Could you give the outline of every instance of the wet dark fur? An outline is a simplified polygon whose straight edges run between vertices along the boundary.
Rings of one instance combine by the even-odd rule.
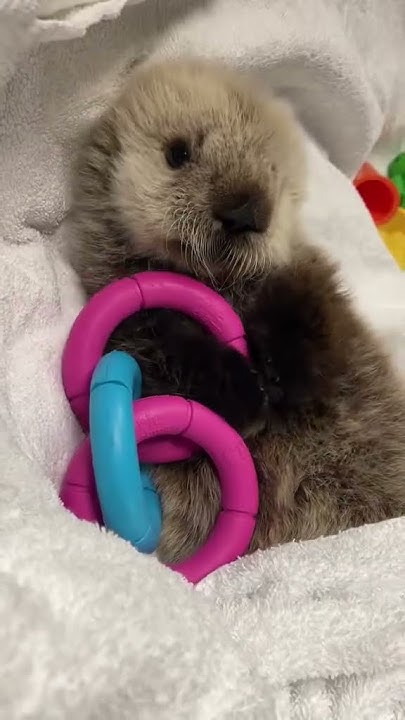
[[[193,322],[173,312],[164,310],[143,312],[121,324],[107,347],[125,349],[138,359],[142,367],[145,395],[168,393],[194,398],[221,415],[244,436],[255,460],[260,482],[260,511],[251,550],[294,539],[308,539],[405,513],[405,407],[403,391],[375,337],[356,314],[346,293],[340,288],[334,265],[301,238],[297,229],[293,255],[287,262],[273,263],[250,279],[241,276],[225,294],[244,321],[252,363],[219,343]],[[80,250],[76,264],[89,295],[115,278],[149,268],[179,269],[175,261],[158,259],[150,252],[131,253],[129,234],[111,199],[111,172],[120,149],[119,131],[112,118],[104,118],[86,144],[79,163],[73,210]],[[156,482],[163,499],[165,525],[159,554],[167,561],[187,556],[207,538],[219,508],[218,482],[206,457],[197,457],[188,462],[156,468]]]

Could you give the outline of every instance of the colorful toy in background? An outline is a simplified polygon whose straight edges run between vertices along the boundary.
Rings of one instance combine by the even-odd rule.
[[[62,377],[66,396],[84,432],[88,433],[70,461],[60,493],[63,504],[79,518],[104,525],[142,552],[152,553],[158,545],[162,524],[160,502],[146,467],[151,464],[172,462],[190,457],[198,447],[208,453],[217,469],[221,493],[221,509],[208,541],[190,558],[171,567],[194,584],[219,567],[246,553],[254,531],[258,506],[258,483],[253,460],[242,438],[221,418],[199,403],[175,396],[141,397],[141,371],[135,360],[125,352],[115,351],[102,356],[109,337],[122,320],[143,309],[166,308],[185,313],[201,324],[222,342],[247,356],[247,347],[240,319],[222,297],[196,280],[170,272],[145,272],[113,282],[90,299],[74,323],[65,347],[62,362]]]
[[[354,180],[354,184],[370,213],[376,225],[381,225],[389,222],[396,212],[400,203],[400,196],[397,188],[391,180],[378,173],[370,163],[364,163]]]
[[[405,270],[405,153],[400,153],[390,164],[388,170],[389,178],[382,175],[369,163],[363,164],[353,182],[370,213],[387,248],[398,264],[401,270]]]
[[[397,188],[399,192],[400,196],[400,204],[402,208],[405,208],[405,152],[402,152],[395,157],[391,162],[388,167],[388,176]]]

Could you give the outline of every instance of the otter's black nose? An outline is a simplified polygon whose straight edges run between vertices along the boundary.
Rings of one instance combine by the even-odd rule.
[[[218,207],[215,214],[215,218],[221,222],[225,230],[230,233],[235,235],[248,232],[261,232],[264,230],[265,220],[264,215],[267,214],[264,210],[263,203],[254,196],[239,196],[227,199],[222,206]]]

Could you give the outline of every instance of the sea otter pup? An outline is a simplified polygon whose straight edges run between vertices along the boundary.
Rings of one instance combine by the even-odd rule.
[[[225,296],[239,314],[246,328],[251,362],[222,345],[189,319],[168,310],[146,311],[126,321],[115,331],[108,348],[126,349],[141,363],[145,394],[178,394],[199,401],[221,415],[244,436],[255,460],[260,486],[260,510],[251,550],[295,539],[306,539],[405,514],[405,395],[378,341],[355,311],[339,280],[335,265],[306,239],[298,216],[307,181],[301,131],[288,106],[263,90],[254,81],[217,64],[195,60],[180,60],[146,65],[133,70],[121,93],[89,132],[80,149],[72,183],[73,263],[89,296],[114,279],[146,269],[172,269],[201,279]],[[166,561],[186,557],[205,541],[219,509],[219,485],[208,458],[199,456],[189,461],[155,468],[155,480],[163,501],[164,527],[158,554]]]

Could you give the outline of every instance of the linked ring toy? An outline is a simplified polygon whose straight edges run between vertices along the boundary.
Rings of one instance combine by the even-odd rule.
[[[62,372],[66,395],[85,432],[90,428],[90,438],[86,438],[76,452],[68,468],[60,495],[64,503],[80,518],[101,522],[144,552],[154,551],[159,538],[161,525],[160,504],[146,472],[142,472],[138,463],[163,463],[188,457],[198,445],[207,452],[217,468],[221,490],[221,510],[207,542],[193,557],[172,567],[183,574],[190,582],[197,582],[215,569],[246,552],[255,527],[255,518],[258,508],[258,485],[253,461],[243,440],[224,420],[200,404],[178,397],[164,396],[139,399],[141,380],[138,364],[125,353],[116,351],[101,358],[110,334],[121,321],[141,309],[163,307],[184,312],[202,324],[221,340],[246,355],[247,351],[242,324],[225,300],[205,286],[189,278],[166,272],[146,272],[113,283],[93,297],[74,323],[63,355]]]

